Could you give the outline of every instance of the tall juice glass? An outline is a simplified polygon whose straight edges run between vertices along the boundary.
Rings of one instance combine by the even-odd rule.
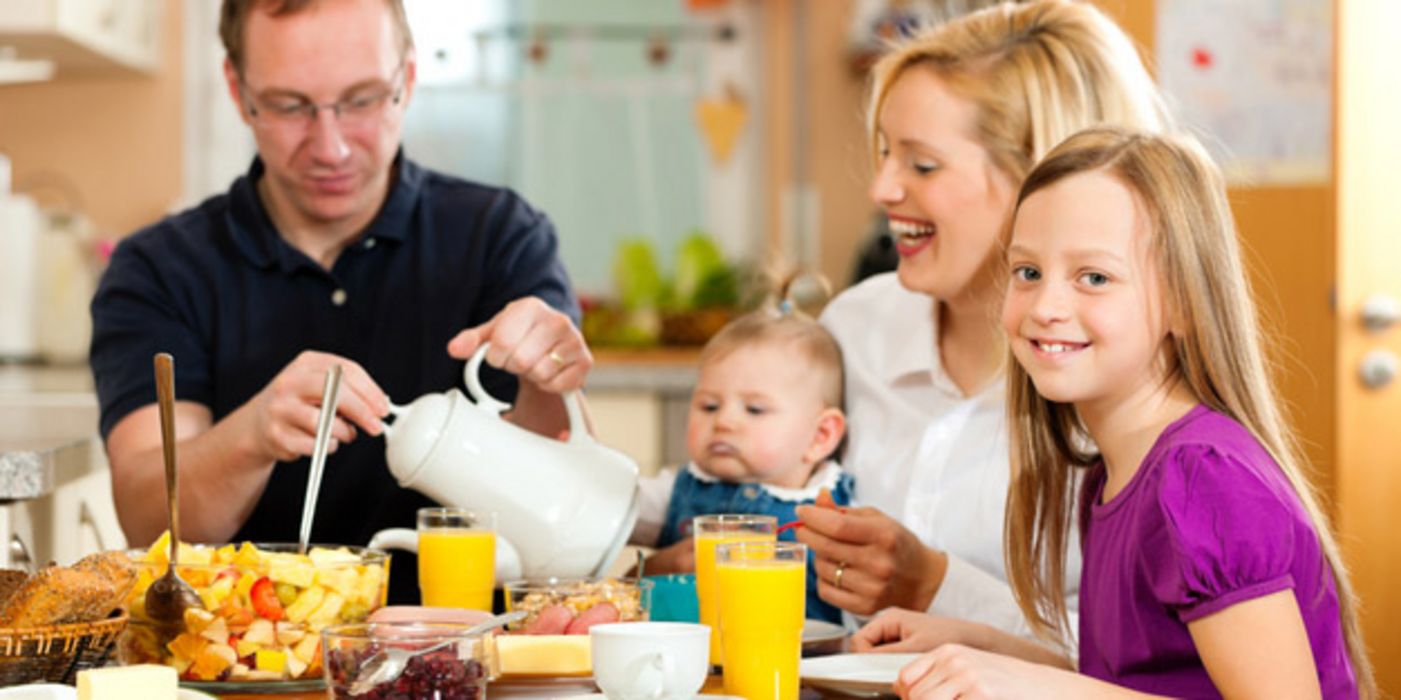
[[[722,544],[747,541],[772,542],[776,540],[777,520],[774,516],[726,514],[698,516],[693,522],[696,572],[696,588],[699,606],[700,622],[710,627],[712,631],[710,639],[710,664],[723,666],[723,654],[720,641],[719,610],[715,576],[716,548]]]
[[[495,518],[493,513],[481,513],[458,508],[424,508],[419,510],[417,524],[419,586],[423,605],[435,607],[452,607],[491,611],[493,590],[495,586]]]
[[[797,700],[799,693],[799,666],[805,610],[807,549],[805,545],[785,542],[742,542],[719,546],[717,550],[716,574],[720,613],[720,632],[723,648],[725,693],[752,700]]]

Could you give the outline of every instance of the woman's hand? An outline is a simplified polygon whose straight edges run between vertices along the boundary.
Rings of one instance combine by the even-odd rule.
[[[915,535],[894,519],[873,508],[838,509],[819,502],[816,506],[798,506],[796,513],[805,526],[797,529],[796,538],[812,550],[819,581],[818,594],[825,601],[858,615],[869,615],[889,607],[926,610],[942,582],[947,566],[947,557],[943,553],[925,547]]]
[[[901,670],[895,684],[896,693],[907,700],[1007,700],[1023,698],[1057,698],[1060,680],[1073,680],[1074,677],[1047,667],[992,653],[977,650],[955,644],[946,644],[920,657]]]
[[[943,617],[902,609],[891,609],[875,617],[853,635],[851,642],[851,651],[859,653],[874,652],[879,653],[926,652],[948,643],[972,644],[975,631],[971,623],[956,619]]]

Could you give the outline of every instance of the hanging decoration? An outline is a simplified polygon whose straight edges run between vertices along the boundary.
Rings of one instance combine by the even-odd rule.
[[[695,114],[701,133],[705,140],[713,160],[719,165],[727,162],[741,134],[748,115],[747,103],[732,83],[726,83],[723,96],[713,99],[700,99],[695,106]]]
[[[653,35],[648,41],[646,50],[648,61],[655,67],[662,67],[670,60],[671,48],[667,35],[659,33]]]

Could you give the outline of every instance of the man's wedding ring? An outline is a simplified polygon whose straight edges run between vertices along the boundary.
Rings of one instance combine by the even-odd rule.
[[[834,587],[839,590],[842,590],[842,580],[847,564],[844,562],[840,562],[836,568],[834,576]]]
[[[552,349],[548,354],[548,358],[556,363],[557,366],[562,367],[567,364],[568,364],[565,358],[556,350]]]

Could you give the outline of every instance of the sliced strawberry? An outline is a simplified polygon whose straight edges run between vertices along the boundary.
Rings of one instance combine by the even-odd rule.
[[[262,577],[255,582],[249,592],[250,601],[256,614],[261,617],[273,621],[278,621],[285,618],[285,611],[276,593],[274,584],[266,577]]]

